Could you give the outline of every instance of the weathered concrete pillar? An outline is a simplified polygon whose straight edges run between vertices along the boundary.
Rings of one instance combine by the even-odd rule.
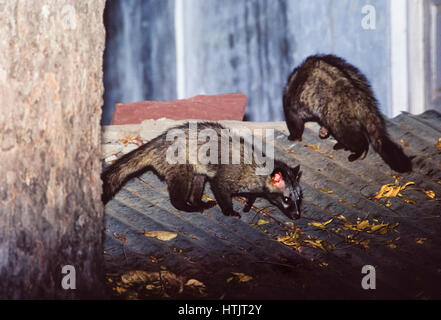
[[[100,121],[103,91],[102,76],[102,60],[105,38],[105,33],[102,19],[105,0],[0,0],[0,298],[67,298],[92,297],[99,293],[102,253],[103,208],[100,199],[101,189],[100,170]],[[63,277],[62,268],[65,264],[74,266],[76,273],[76,290],[64,290],[61,285]]]

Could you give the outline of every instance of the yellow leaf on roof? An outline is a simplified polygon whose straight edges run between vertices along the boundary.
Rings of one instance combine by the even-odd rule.
[[[318,248],[324,250],[322,251],[326,251],[325,247],[323,245],[323,240],[304,240],[303,242],[310,246],[314,248]]]
[[[205,289],[205,286],[206,287],[204,283],[199,281],[195,279],[189,279],[185,284],[185,286],[192,287],[196,288]]]
[[[169,241],[177,237],[177,234],[175,233],[164,231],[152,231],[148,232],[144,232],[144,235],[148,237],[157,238],[158,240],[165,241]]]
[[[357,223],[357,230],[362,231],[365,229],[369,227],[369,222],[368,220],[364,220],[364,221]]]
[[[345,222],[344,227],[345,230],[361,231],[365,231],[368,233],[373,233],[379,231],[379,234],[385,234],[390,230],[391,230],[396,227],[396,225],[390,226],[388,225],[390,224],[370,224],[368,220],[362,220],[364,221],[359,221],[355,224],[353,224],[348,221]]]
[[[282,243],[288,246],[300,247],[300,244],[297,238],[293,235],[288,235],[283,237],[278,237],[277,241]]]
[[[268,224],[269,222],[269,221],[261,219],[260,218],[257,222],[258,227],[260,225]]]
[[[345,222],[344,227],[345,230],[357,230],[356,224],[353,224],[349,222]]]
[[[208,195],[204,194],[203,193],[202,197],[207,200],[210,201],[214,201],[214,199],[210,198]]]
[[[314,188],[325,193],[329,194],[333,194],[334,192],[331,190],[323,188],[317,187],[319,186],[314,185]]]
[[[238,273],[232,272],[232,274],[238,278],[240,282],[247,282],[253,279],[252,277],[243,273]]]
[[[404,190],[404,188],[405,188],[409,185],[413,185],[416,183],[412,182],[408,182],[406,183],[399,189]]]
[[[367,232],[371,233],[375,232],[381,229],[382,228],[386,227],[390,224],[380,224],[376,225],[372,225],[369,231]]]
[[[428,197],[433,199],[435,198],[435,194],[434,191],[430,190],[425,190],[424,192]]]
[[[305,144],[304,146],[312,149],[318,149],[321,147],[314,145]]]
[[[312,222],[307,224],[321,229],[325,229],[325,226],[332,222],[333,220],[333,218],[331,218],[331,219],[325,222]]]
[[[402,186],[399,185],[398,180],[395,180],[395,184],[388,184],[384,185],[381,187],[379,192],[377,192],[374,198],[378,199],[388,197],[392,197],[401,196],[400,191],[404,190],[407,186],[412,185],[415,183],[413,182],[408,182],[406,183]]]

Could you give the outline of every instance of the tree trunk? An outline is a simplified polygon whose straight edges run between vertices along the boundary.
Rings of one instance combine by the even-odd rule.
[[[85,298],[100,296],[102,257],[103,206],[101,202],[100,157],[100,122],[103,90],[102,79],[102,60],[105,36],[102,18],[105,0],[32,0],[0,0],[0,298]],[[69,264],[75,268],[75,280],[71,271],[63,275],[62,267]],[[64,289],[62,285],[63,279],[72,288],[75,283],[76,289]]]

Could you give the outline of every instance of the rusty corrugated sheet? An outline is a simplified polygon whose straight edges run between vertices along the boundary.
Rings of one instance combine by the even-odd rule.
[[[106,207],[106,266],[112,287],[125,286],[115,297],[162,298],[165,292],[172,298],[278,299],[353,298],[379,299],[384,298],[441,298],[441,150],[435,144],[441,136],[441,115],[433,110],[418,116],[403,114],[387,122],[389,131],[394,140],[402,144],[407,154],[414,156],[414,171],[409,174],[394,174],[372,149],[364,161],[347,162],[348,152],[332,150],[335,141],[319,139],[316,131],[308,127],[305,131],[302,142],[295,144],[287,140],[284,132],[276,132],[274,143],[277,157],[293,165],[300,163],[303,171],[304,211],[303,218],[293,223],[274,207],[264,200],[257,200],[254,210],[242,214],[242,220],[223,216],[218,206],[201,213],[179,212],[170,204],[165,184],[150,172],[130,181]],[[203,292],[186,287],[174,291],[147,289],[143,286],[120,283],[120,275],[129,270],[143,270],[149,272],[170,271],[182,281],[194,278],[204,283],[207,289]],[[415,182],[403,190],[400,197],[375,199],[374,195],[384,184],[394,184],[396,179],[401,186],[408,182]],[[376,267],[376,290],[363,290],[361,285],[363,265]],[[171,241],[162,241],[144,236],[144,232],[153,230],[171,231],[179,235]],[[286,245],[276,240],[288,235],[299,247]],[[252,277],[250,281],[240,282],[233,273],[242,273]],[[322,228],[308,224],[312,222],[330,222]],[[234,205],[239,213],[244,205],[238,198]],[[430,190],[436,195],[432,200],[424,191]],[[256,225],[260,219],[269,223]],[[205,191],[212,196],[208,186]]]

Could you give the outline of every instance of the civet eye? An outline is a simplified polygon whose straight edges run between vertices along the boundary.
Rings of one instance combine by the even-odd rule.
[[[288,197],[284,197],[283,200],[283,202],[287,204],[289,202],[289,198]]]

